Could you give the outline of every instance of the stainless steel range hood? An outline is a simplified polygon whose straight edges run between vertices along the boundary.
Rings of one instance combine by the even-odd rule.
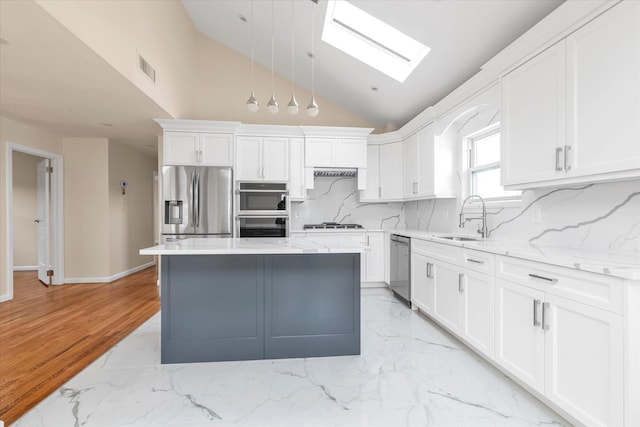
[[[358,169],[352,168],[321,168],[315,167],[313,173],[314,177],[356,177],[358,173]]]

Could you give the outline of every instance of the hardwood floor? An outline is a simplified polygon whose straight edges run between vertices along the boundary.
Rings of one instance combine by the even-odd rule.
[[[0,304],[0,419],[9,425],[79,372],[160,310],[155,266],[147,269],[110,283],[100,284],[76,284],[46,287],[38,281],[36,272],[16,272],[14,276],[14,300]]]

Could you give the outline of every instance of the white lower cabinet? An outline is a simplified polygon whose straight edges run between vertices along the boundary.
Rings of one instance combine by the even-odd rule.
[[[495,361],[516,377],[549,399],[585,425],[604,426],[623,425],[623,323],[620,315],[508,281],[496,279],[496,348]]]
[[[361,281],[366,282],[384,282],[385,278],[385,269],[384,232],[366,232],[366,244],[369,250],[370,251],[365,252],[364,260],[365,266],[365,274]]]
[[[639,283],[603,275],[428,241],[413,238],[412,242],[411,267],[413,305],[435,320],[475,350],[493,361],[503,370],[575,422],[590,426],[638,426],[640,412],[635,409],[640,400],[640,338],[640,315],[635,314],[640,303]]]
[[[432,273],[433,263],[432,259],[420,254],[413,253],[411,256],[411,277],[412,295],[411,293],[412,304],[427,314],[434,315],[434,277]]]

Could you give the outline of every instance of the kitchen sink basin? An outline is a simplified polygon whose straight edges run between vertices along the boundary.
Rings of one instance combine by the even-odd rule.
[[[435,236],[438,238],[457,241],[478,241],[482,239],[474,237],[466,236]]]

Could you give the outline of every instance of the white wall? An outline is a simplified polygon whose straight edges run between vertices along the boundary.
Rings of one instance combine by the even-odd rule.
[[[108,172],[109,176],[108,187],[109,219],[109,271],[111,276],[119,274],[153,261],[153,257],[138,255],[139,249],[154,245],[153,218],[154,214],[153,197],[153,171],[157,170],[155,158],[146,155],[126,145],[110,141],[108,150],[109,156]],[[126,181],[125,193],[123,196],[120,185],[121,181]]]

